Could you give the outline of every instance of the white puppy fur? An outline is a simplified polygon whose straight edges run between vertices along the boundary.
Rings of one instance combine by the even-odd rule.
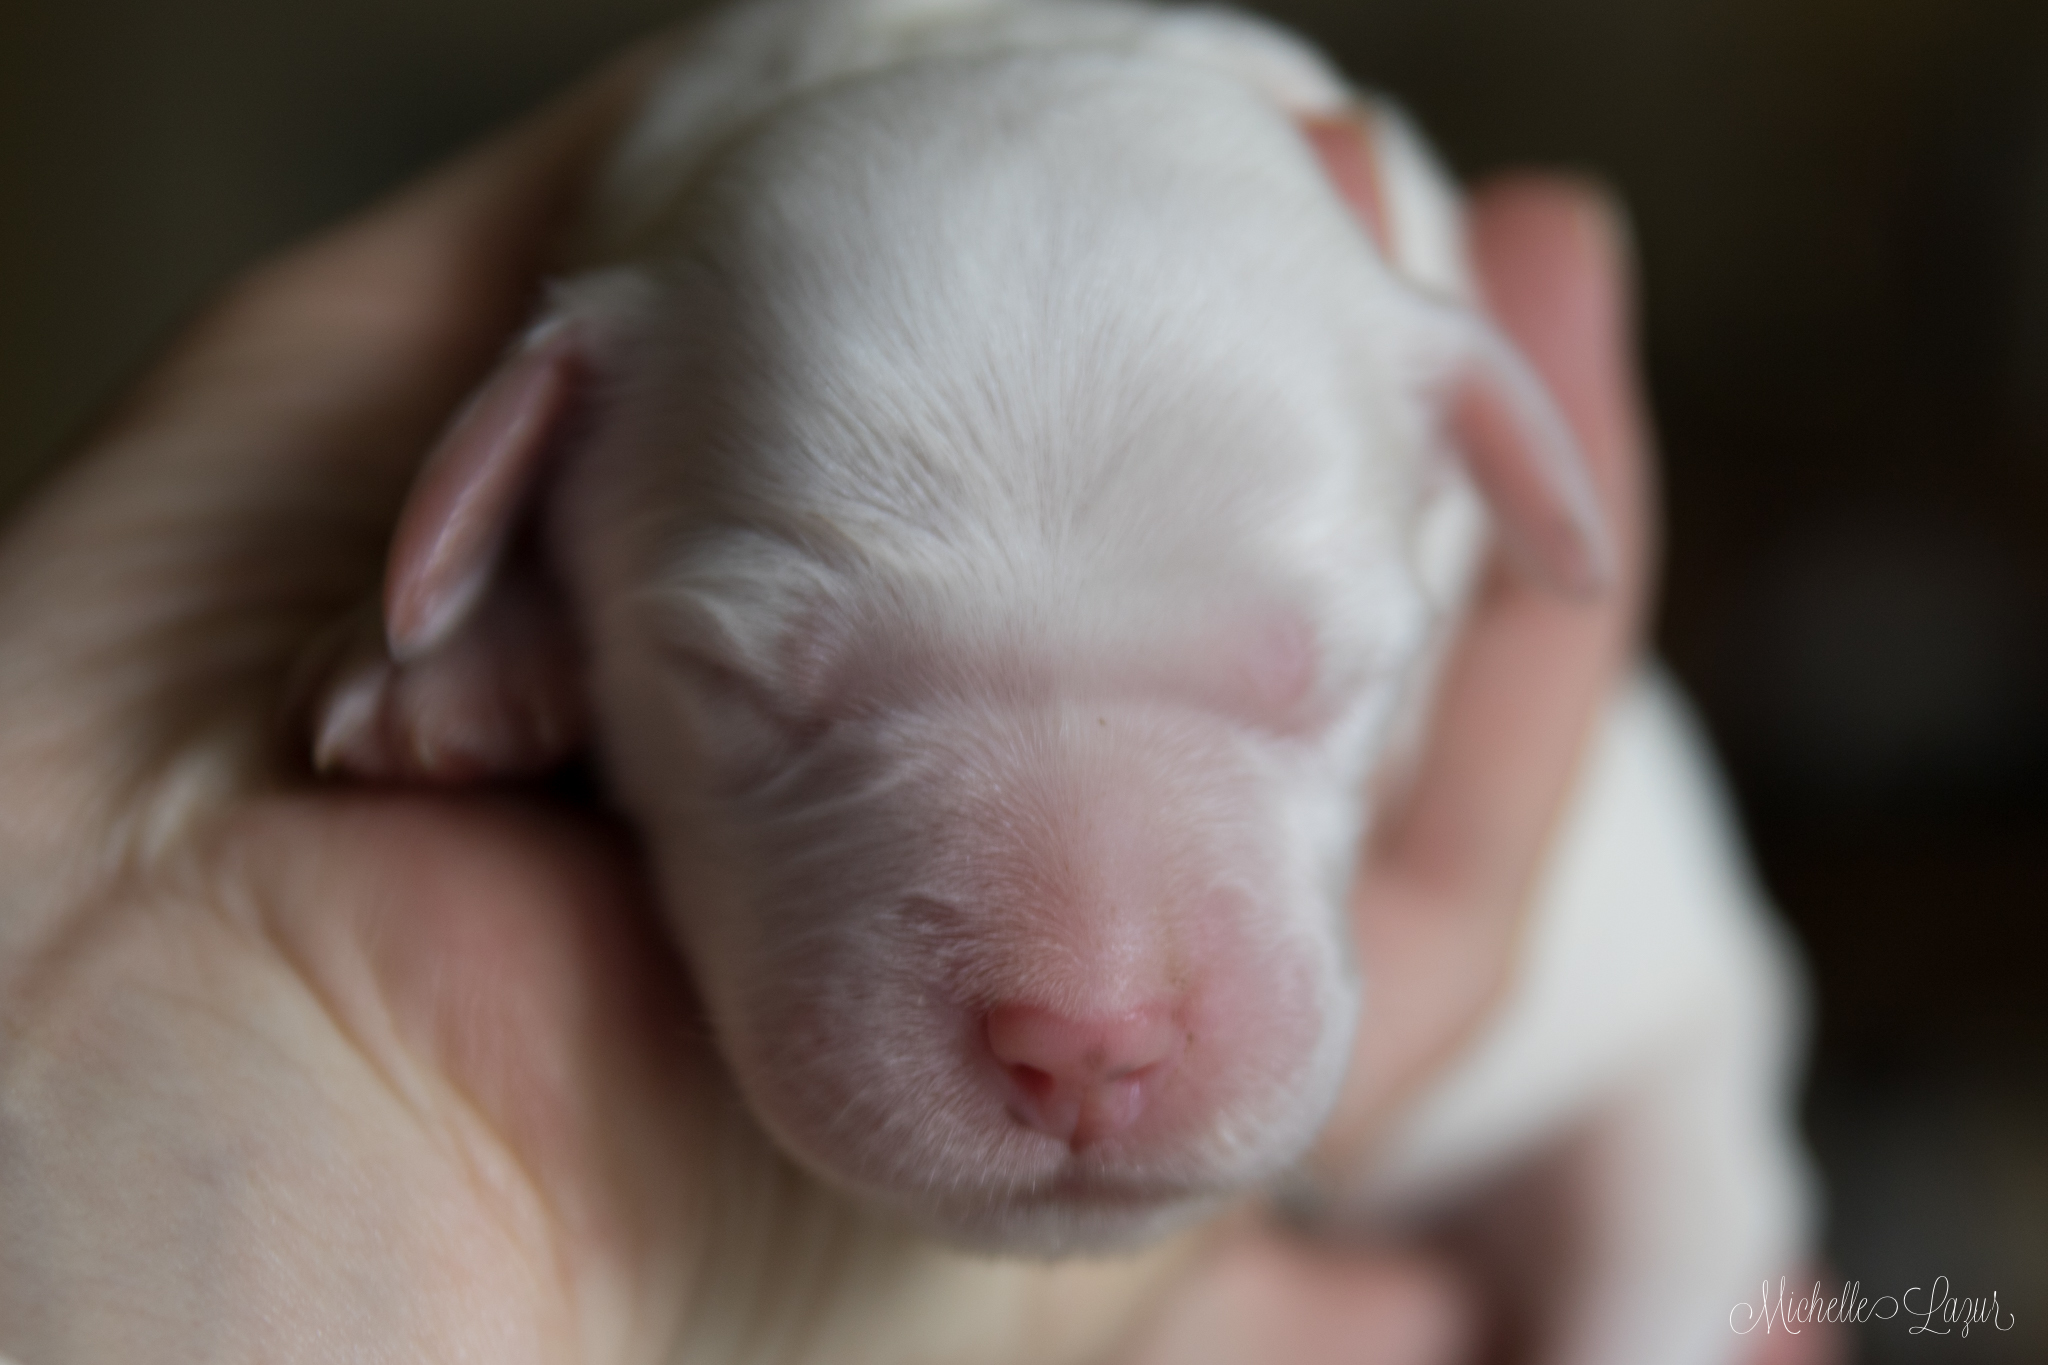
[[[1529,568],[1571,591],[1597,591],[1609,553],[1582,467],[1542,390],[1470,300],[1456,195],[1398,112],[1354,94],[1299,41],[1243,16],[1074,0],[766,0],[714,18],[661,81],[594,198],[575,271],[442,444],[400,526],[386,608],[387,640],[335,674],[320,727],[321,762],[369,774],[456,777],[542,766],[574,744],[587,705],[611,791],[640,824],[723,1051],[754,1114],[789,1156],[864,1201],[964,1245],[1053,1254],[1135,1243],[1250,1187],[1285,1183],[1333,1101],[1374,964],[1353,961],[1344,906],[1377,783],[1419,734],[1432,675],[1491,521]],[[1584,1272],[1544,1327],[1545,1359],[1633,1365],[1733,1359],[1726,1310],[1802,1250],[1810,1203],[1786,1098],[1797,1010],[1792,962],[1749,880],[1671,689],[1645,673],[1611,707],[1536,906],[1517,987],[1492,1028],[1403,1115],[1378,1162],[1316,1198],[1361,1220],[1426,1219],[1511,1169],[1569,1191]],[[586,671],[564,673],[564,600]]]

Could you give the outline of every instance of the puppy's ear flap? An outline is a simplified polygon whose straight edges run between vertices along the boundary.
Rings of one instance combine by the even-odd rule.
[[[496,573],[507,546],[543,476],[548,455],[557,445],[571,411],[583,363],[576,324],[556,314],[539,323],[505,356],[445,432],[416,479],[393,538],[384,585],[384,619],[390,654],[401,663],[419,659],[450,639],[474,613]]]
[[[1302,116],[1296,121],[1330,182],[1382,256],[1391,263],[1399,262],[1388,201],[1385,177],[1370,116],[1364,110]]]
[[[1451,344],[1452,364],[1446,395],[1447,428],[1468,472],[1490,505],[1507,550],[1519,567],[1539,581],[1570,596],[1595,597],[1615,579],[1616,563],[1613,541],[1580,444],[1533,369],[1493,323],[1475,310],[1430,301]]]
[[[1573,596],[1597,594],[1615,573],[1612,541],[1578,442],[1532,368],[1476,305],[1469,302],[1457,192],[1435,168],[1418,136],[1392,108],[1354,108],[1297,119],[1322,169],[1394,276],[1394,308],[1420,350],[1429,381],[1440,386],[1448,433],[1492,511],[1503,540],[1518,565],[1539,580]]]
[[[390,548],[381,611],[365,608],[310,651],[302,672],[302,694],[310,703],[315,766],[375,779],[462,781],[538,773],[557,765],[580,745],[586,724],[573,636],[561,598],[533,557],[510,552],[571,426],[586,366],[579,322],[554,312],[513,345],[441,436],[414,483]]]

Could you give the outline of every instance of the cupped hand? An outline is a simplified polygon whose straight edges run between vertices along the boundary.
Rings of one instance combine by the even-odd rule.
[[[1460,1357],[1474,1310],[1458,1281],[1425,1263],[1340,1255],[1292,1243],[1247,1209],[1131,1261],[1004,1265],[968,1260],[871,1223],[780,1163],[737,1111],[620,832],[534,792],[412,794],[314,783],[287,720],[293,665],[321,629],[374,590],[389,529],[417,460],[524,314],[591,159],[631,99],[650,56],[642,54],[363,216],[253,271],[209,309],[0,539],[0,543],[0,1348],[30,1365],[145,1359],[611,1361],[686,1359],[1285,1361],[1446,1362]],[[1644,576],[1643,438],[1629,373],[1618,242],[1596,197],[1565,182],[1522,178],[1475,199],[1478,258],[1496,309],[1550,379],[1588,446],[1624,551],[1621,581],[1600,601],[1568,604],[1496,572],[1451,670],[1437,729],[1402,815],[1370,859],[1356,921],[1380,977],[1324,1160],[1356,1159],[1398,1099],[1478,1025],[1507,978],[1519,913],[1597,706],[1630,651]]]

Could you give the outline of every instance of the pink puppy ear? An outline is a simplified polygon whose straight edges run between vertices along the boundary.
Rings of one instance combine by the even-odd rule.
[[[506,545],[542,475],[546,458],[570,409],[581,360],[575,324],[555,316],[536,325],[497,367],[442,437],[416,481],[395,534],[387,566],[384,600],[385,627],[391,656],[401,662],[415,660],[449,639],[473,613],[491,582]]]
[[[388,561],[382,613],[366,610],[311,649],[300,680],[309,703],[315,768],[380,780],[466,781],[543,772],[569,756],[581,742],[586,720],[575,644],[560,597],[536,563],[505,564],[507,545],[535,497],[572,407],[583,364],[576,324],[549,319],[530,331],[489,376],[431,453],[402,512]]]
[[[1487,499],[1508,549],[1521,568],[1541,581],[1572,595],[1596,594],[1614,575],[1614,550],[1582,452],[1544,386],[1517,350],[1477,308],[1445,292],[1449,281],[1426,282],[1431,272],[1418,266],[1430,244],[1397,238],[1396,225],[1409,222],[1401,196],[1420,222],[1439,221],[1444,236],[1458,235],[1455,191],[1421,168],[1425,155],[1412,132],[1363,108],[1301,118],[1297,123],[1326,174],[1402,285],[1395,297],[1418,342],[1435,357],[1450,381],[1445,392],[1446,426],[1478,488]],[[1431,198],[1445,205],[1441,213],[1427,211]]]
[[[1368,115],[1363,109],[1336,115],[1318,115],[1301,117],[1297,122],[1335,190],[1339,193],[1383,256],[1392,261],[1398,259],[1385,194],[1384,182]]]
[[[1457,328],[1464,332],[1462,362],[1449,396],[1448,427],[1470,474],[1493,511],[1511,557],[1536,579],[1572,596],[1595,596],[1614,580],[1616,569],[1614,545],[1579,443],[1537,376],[1510,342],[1484,317],[1468,312]]]

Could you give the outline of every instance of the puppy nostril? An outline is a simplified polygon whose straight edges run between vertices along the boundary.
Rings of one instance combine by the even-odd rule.
[[[987,1050],[1010,1080],[1010,1111],[1021,1123],[1079,1146],[1130,1127],[1143,1113],[1150,1093],[1171,1070],[1185,1037],[1164,1006],[1153,1006],[1110,1017],[1076,1018],[1024,1004],[1006,1003],[991,1010],[983,1021]]]
[[[1009,1068],[1010,1075],[1024,1091],[1036,1098],[1042,1098],[1050,1094],[1056,1084],[1055,1078],[1048,1072],[1026,1064],[1013,1064]]]

